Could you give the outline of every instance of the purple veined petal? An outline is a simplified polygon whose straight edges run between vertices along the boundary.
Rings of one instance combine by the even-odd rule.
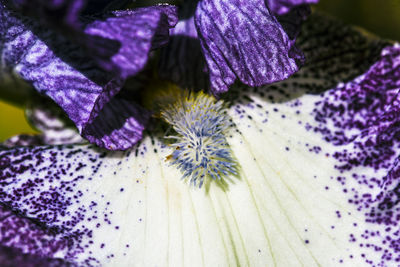
[[[197,5],[197,1],[185,1],[179,10],[180,19],[176,26],[169,32],[171,36],[168,45],[162,48],[159,64],[159,74],[161,78],[170,80],[184,88],[195,90],[209,90],[209,78],[207,66],[203,54],[197,34],[197,30],[194,23],[194,13]]]
[[[258,86],[282,80],[287,78],[299,69],[298,59],[303,57],[294,46],[293,42],[275,17],[270,12],[262,0],[244,1],[240,0],[230,1],[220,1],[204,0],[199,2],[196,10],[195,21],[203,51],[208,66],[212,92],[217,93],[225,92],[237,80],[251,86]]]
[[[390,95],[398,84],[398,46],[389,46],[380,53],[384,42],[370,40],[355,30],[319,16],[314,16],[299,38],[304,41],[301,47],[313,63],[308,63],[295,75],[284,81],[268,86],[231,88],[237,94],[228,111],[235,127],[227,140],[240,166],[239,179],[232,177],[233,183],[223,190],[213,182],[207,192],[195,189],[180,181],[181,172],[166,162],[165,157],[171,154],[171,149],[155,136],[144,139],[131,150],[124,152],[102,151],[86,145],[55,146],[20,148],[0,151],[0,201],[21,214],[78,239],[73,243],[84,249],[73,258],[68,259],[81,264],[89,258],[104,265],[132,266],[158,265],[192,266],[193,262],[206,266],[274,266],[374,266],[396,266],[398,242],[397,231],[399,223],[396,219],[391,227],[370,218],[371,206],[358,210],[353,193],[358,192],[358,200],[368,200],[366,193],[372,190],[366,182],[372,183],[390,173],[395,174],[396,156],[387,159],[394,168],[377,170],[372,166],[364,165],[350,171],[341,171],[337,168],[340,163],[334,154],[345,149],[352,153],[357,142],[351,142],[346,146],[337,146],[324,138],[324,132],[314,131],[315,127],[327,126],[332,131],[339,130],[338,126],[315,116],[324,107],[335,107],[335,102],[329,98],[348,86],[360,85],[370,93],[368,85],[379,84],[378,90]],[[367,93],[368,101],[377,101],[377,106],[387,103],[383,99]],[[347,119],[351,108],[332,115]],[[395,205],[386,212],[394,220],[398,212]],[[353,99],[344,97],[342,103],[351,106]],[[337,38],[342,46],[328,40]],[[356,65],[362,54],[364,63]],[[374,188],[378,192],[382,187],[375,183]],[[393,147],[396,152],[400,152],[398,145]],[[328,57],[338,54],[338,59]],[[316,24],[324,28],[322,33]],[[335,62],[344,66],[333,66]]]
[[[320,1],[318,0],[265,0],[266,3],[269,9],[275,14],[279,15],[283,15],[287,13],[292,9],[298,6],[310,4],[316,4]]]
[[[82,135],[98,145],[111,149],[127,149],[139,140],[149,114],[132,102],[122,100],[112,100],[120,90],[124,83],[120,76],[132,75],[140,71],[146,63],[148,55],[153,45],[159,46],[163,41],[163,33],[168,34],[167,27],[161,27],[162,31],[157,33],[150,31],[152,25],[158,29],[160,24],[167,23],[174,23],[162,12],[173,13],[173,9],[167,6],[158,6],[154,8],[138,9],[138,18],[133,11],[118,12],[113,19],[88,25],[88,31],[94,36],[112,34],[107,30],[101,31],[101,27],[105,25],[111,25],[120,19],[143,18],[137,21],[139,30],[130,29],[141,36],[141,42],[135,43],[136,47],[131,43],[123,46],[121,51],[139,53],[129,60],[123,56],[114,58],[116,63],[121,65],[121,73],[117,76],[98,67],[96,62],[88,57],[82,48],[72,44],[64,38],[49,31],[44,30],[28,18],[20,18],[14,13],[2,7],[0,15],[3,47],[2,54],[2,70],[6,73],[15,72],[25,80],[29,82],[41,93],[47,95],[63,108],[70,118],[75,124]],[[153,14],[158,14],[159,21],[144,19]],[[133,35],[129,35],[127,30],[129,38],[124,41],[132,41]],[[102,115],[107,116],[107,121],[102,121]],[[108,105],[108,101],[116,101]],[[142,25],[147,31],[143,32]],[[121,105],[115,104],[120,101]]]

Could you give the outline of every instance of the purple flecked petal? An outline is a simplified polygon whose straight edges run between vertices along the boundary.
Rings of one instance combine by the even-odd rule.
[[[2,55],[2,70],[6,73],[16,72],[25,80],[29,82],[41,93],[47,95],[60,105],[76,125],[80,133],[92,142],[107,148],[118,149],[127,149],[139,140],[148,115],[144,110],[139,108],[135,103],[123,100],[118,100],[108,105],[107,104],[120,90],[124,82],[120,77],[116,77],[113,73],[107,72],[97,66],[96,62],[87,57],[81,47],[72,44],[64,38],[49,31],[45,31],[28,18],[19,17],[0,5],[1,32],[3,33],[1,40],[3,46]],[[168,17],[162,14],[161,10],[173,11],[167,6],[158,6],[158,9],[138,9],[138,13],[128,11],[116,14],[112,19],[88,25],[88,31],[92,34],[107,36],[108,30],[101,31],[102,24],[118,27],[112,23],[119,20],[143,18],[136,23],[140,30],[130,29],[141,36],[141,42],[135,44],[133,38],[137,35],[129,35],[129,28],[123,34],[128,34],[127,45],[122,46],[122,51],[138,53],[137,57],[133,57],[128,60],[125,56],[115,57],[115,62],[122,66],[120,75],[125,76],[138,72],[145,64],[155,37],[157,46],[162,42],[163,38],[151,31],[151,24],[155,27],[159,24],[168,23]],[[144,20],[150,14],[159,14],[159,20]],[[161,27],[163,35],[168,27]],[[107,116],[107,121],[103,122],[101,116]],[[119,102],[123,103],[121,105],[115,104]]]
[[[52,229],[47,229],[38,223],[16,214],[12,211],[4,206],[0,206],[0,261],[3,266],[72,266],[74,265],[59,258],[72,258],[74,253],[79,251],[70,237],[63,238]]]
[[[399,261],[398,250],[400,246],[398,236],[398,226],[400,195],[399,170],[400,122],[400,96],[400,47],[398,44],[384,49],[378,61],[364,74],[347,83],[341,84],[324,95],[314,108],[315,119],[318,123],[312,130],[321,134],[324,139],[335,146],[331,156],[337,161],[335,167],[342,177],[350,174],[353,179],[342,184],[344,191],[349,192],[348,199],[365,217],[365,221],[370,224],[369,229],[386,229],[378,235],[370,230],[365,231],[363,235],[355,235],[362,246],[373,244],[371,251],[379,251],[380,258],[365,253],[365,261],[374,266],[390,266]],[[362,175],[358,170],[363,168],[369,168],[374,171],[372,175]],[[350,187],[351,182],[360,184],[356,187]]]
[[[262,0],[252,0],[248,1],[240,0],[230,1],[226,0],[220,1],[205,0],[198,3],[195,17],[195,23],[198,30],[199,37],[208,66],[212,89],[214,93],[225,92],[237,80],[251,86],[256,86],[267,84],[285,79],[298,70],[303,57],[301,53],[294,47],[293,42],[277,20],[270,12]]]
[[[194,22],[194,14],[197,3],[196,1],[187,1],[179,8],[179,14],[180,18],[178,23],[170,32],[171,37],[168,45],[162,48],[159,63],[159,74],[161,78],[170,80],[184,88],[195,90],[205,90],[209,89],[209,79],[207,67],[200,44]]]
[[[319,0],[267,0],[265,1],[269,9],[275,14],[279,15],[283,15],[289,12],[290,12],[291,9],[296,7],[297,6],[305,5],[310,4],[315,4],[319,2]]]
[[[21,217],[7,217],[11,212],[4,211],[5,216],[0,222],[1,244],[20,250],[24,253],[50,258],[58,258],[77,263],[81,266],[92,266],[102,264],[96,260],[101,258],[103,263],[111,256],[106,252],[115,249],[108,244],[104,250],[104,231],[118,235],[119,231],[115,227],[121,223],[113,220],[113,212],[108,210],[114,198],[98,187],[104,182],[103,175],[111,178],[110,174],[106,173],[109,168],[114,169],[113,157],[122,162],[121,155],[111,152],[104,152],[92,147],[82,146],[49,146],[45,147],[18,147],[14,149],[0,151],[0,182],[2,186],[0,197],[3,203],[7,202],[12,210],[17,211]],[[123,185],[119,182],[117,193],[121,193],[119,188]],[[130,178],[128,183],[132,185]],[[89,196],[84,200],[83,196]]]

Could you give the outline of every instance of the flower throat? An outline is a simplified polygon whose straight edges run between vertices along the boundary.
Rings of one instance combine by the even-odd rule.
[[[201,187],[206,179],[220,180],[231,174],[237,174],[237,165],[233,157],[225,136],[231,124],[222,100],[217,101],[213,96],[200,92],[194,93],[190,93],[179,88],[173,85],[164,83],[163,87],[155,86],[151,98],[145,97],[146,101],[150,101],[151,105],[161,118],[171,126],[176,134],[167,136],[164,138],[175,140],[171,145],[174,149],[171,155],[167,158],[171,160],[171,165],[176,166],[183,174],[182,179],[187,179],[195,186]]]

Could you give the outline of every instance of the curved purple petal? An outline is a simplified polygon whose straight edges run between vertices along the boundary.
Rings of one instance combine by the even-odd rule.
[[[98,10],[110,5],[115,6],[114,1],[99,1],[101,2],[80,0],[47,1],[39,0],[34,1],[14,0],[12,6],[26,14],[30,15],[41,22],[42,27],[50,27],[58,33],[63,35],[70,41],[80,46],[86,50],[87,55],[91,56],[101,67],[108,71],[112,71],[124,79],[137,73],[147,61],[148,50],[159,47],[167,42],[169,28],[173,27],[177,21],[176,7],[168,5],[161,5],[131,10],[108,12],[100,17],[79,17],[80,11],[85,11],[85,14]],[[119,1],[119,5],[127,1]],[[87,3],[87,10],[83,10]]]
[[[129,148],[140,140],[142,139],[142,134],[147,123],[150,117],[150,113],[137,104],[119,97],[114,97],[104,106],[92,123],[86,126],[82,131],[82,135],[90,141],[90,142],[102,147],[112,150],[124,150]]]
[[[163,46],[168,41],[169,29],[177,23],[176,11],[175,7],[167,5],[154,6],[138,9],[131,11],[121,11],[113,12],[112,15],[102,20],[97,20],[89,24],[84,28],[87,35],[89,49],[96,48],[101,48],[94,56],[95,60],[106,70],[112,71],[124,79],[135,74],[143,68],[146,63],[150,50]],[[110,47],[110,40],[114,41],[114,48]],[[109,52],[118,49],[110,55]]]
[[[289,12],[293,8],[297,6],[305,5],[310,4],[315,4],[319,2],[319,0],[267,0],[265,1],[270,10],[275,14],[279,15],[283,15]]]
[[[98,67],[95,61],[86,56],[85,50],[51,31],[45,31],[35,22],[27,18],[21,17],[0,5],[0,28],[2,35],[0,39],[2,47],[1,55],[2,61],[1,70],[6,73],[16,72],[25,80],[31,83],[39,92],[47,95],[63,108],[70,118],[76,125],[80,133],[91,141],[101,146],[114,149],[127,149],[139,140],[149,114],[144,111],[132,102],[124,101],[122,105],[110,104],[111,108],[106,105],[120,90],[124,82],[125,77],[139,72],[145,65],[150,51],[153,46],[158,46],[166,40],[170,23],[174,23],[174,19],[166,15],[174,14],[174,9],[168,6],[160,6],[129,11],[117,12],[112,17],[100,22],[94,22],[88,25],[86,29],[92,36],[111,37],[115,34],[125,43],[121,48],[121,54],[112,58],[113,62],[120,67],[120,72],[117,76]],[[108,122],[102,122],[102,116],[106,116]],[[116,140],[119,135],[124,141]],[[117,23],[122,21],[123,27]],[[136,54],[129,57],[130,52]]]
[[[230,85],[237,80],[251,86],[257,86],[282,80],[288,77],[299,69],[299,65],[304,59],[302,54],[294,47],[293,42],[277,20],[270,12],[262,0],[252,0],[248,1],[240,0],[229,1],[225,0],[221,1],[203,0],[198,4],[195,16],[195,22],[205,57],[208,65],[212,89],[215,94],[227,91]]]

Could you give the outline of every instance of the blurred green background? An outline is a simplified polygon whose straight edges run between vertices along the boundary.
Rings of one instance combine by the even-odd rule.
[[[313,7],[316,9],[339,18],[345,22],[359,26],[379,36],[390,39],[400,41],[400,0],[320,0],[320,3]],[[28,124],[25,119],[23,110],[21,109],[0,101],[0,142],[16,134],[23,133],[36,133]]]

